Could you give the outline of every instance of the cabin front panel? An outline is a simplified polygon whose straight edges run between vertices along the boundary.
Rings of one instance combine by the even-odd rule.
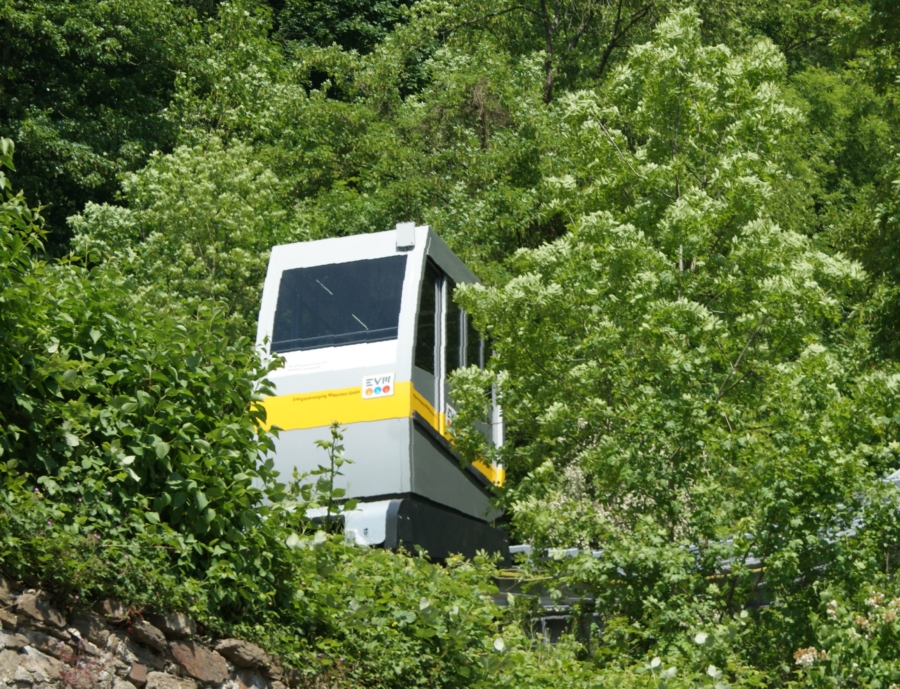
[[[284,366],[270,374],[276,395],[266,398],[267,426],[281,429],[275,444],[274,467],[288,480],[295,469],[305,474],[327,464],[327,455],[315,442],[329,440],[331,423],[342,424],[344,454],[353,462],[343,465],[335,486],[345,489],[348,497],[370,499],[411,493],[480,519],[493,518],[484,483],[502,484],[502,469],[475,463],[481,477],[461,469],[448,443],[451,407],[445,377],[454,367],[478,360],[465,353],[467,349],[465,316],[450,300],[453,285],[477,279],[428,227],[414,228],[413,241],[403,244],[397,231],[273,247],[261,305],[257,342],[269,352],[284,358]]]
[[[338,470],[343,474],[335,479],[335,487],[344,489],[348,498],[394,496],[411,492],[409,420],[392,419],[384,421],[352,424],[342,429],[344,454],[353,463],[346,463]],[[320,466],[329,466],[326,451],[316,446],[318,440],[331,441],[330,427],[314,428],[281,432],[275,442],[274,464],[284,481],[290,479],[295,467],[301,474],[316,470]]]

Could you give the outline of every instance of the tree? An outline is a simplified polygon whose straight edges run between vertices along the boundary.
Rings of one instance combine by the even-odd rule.
[[[856,308],[865,276],[859,264],[822,252],[810,238],[776,226],[766,209],[782,174],[779,164],[800,114],[784,102],[785,62],[768,40],[756,43],[746,54],[702,45],[698,15],[684,10],[659,23],[652,42],[634,48],[603,90],[566,96],[556,131],[562,143],[546,183],[556,191],[555,206],[571,220],[571,233],[535,250],[520,250],[509,263],[513,279],[494,287],[459,287],[459,300],[491,340],[509,438],[500,454],[513,483],[507,499],[517,537],[540,546],[603,548],[604,558],[571,565],[569,581],[590,590],[605,625],[623,615],[622,643],[639,655],[653,646],[686,648],[684,619],[701,627],[736,613],[752,594],[748,556],[765,561],[765,583],[783,602],[758,616],[765,633],[797,643],[810,637],[807,612],[817,599],[809,584],[821,575],[816,568],[837,558],[834,535],[854,524],[876,479],[900,464],[893,426],[854,422],[886,413],[898,402],[890,373],[865,371],[860,353],[869,343]],[[469,369],[454,380],[464,420],[481,420],[485,374]],[[766,665],[782,663],[778,644],[768,641],[742,659]],[[462,430],[460,446],[471,454],[492,452]],[[718,663],[712,649],[695,649],[700,662]],[[722,561],[729,561],[728,577],[720,578]]]
[[[126,269],[160,307],[173,301],[185,305],[219,302],[226,308],[228,329],[232,334],[255,338],[255,321],[269,254],[272,245],[298,240],[304,236],[294,226],[284,183],[253,158],[250,147],[237,143],[227,147],[215,138],[203,145],[177,148],[172,154],[153,156],[145,168],[124,178],[122,190],[129,202],[128,207],[88,204],[83,213],[71,219],[76,250],[86,256],[96,249]]]
[[[77,259],[48,263],[38,258],[41,219],[20,197],[6,191],[0,210],[0,255],[3,279],[0,295],[5,305],[0,328],[0,472],[17,486],[42,491],[67,511],[78,528],[115,532],[125,538],[134,526],[180,533],[180,544],[202,562],[226,553],[231,566],[240,570],[260,555],[248,544],[243,530],[258,524],[268,510],[258,505],[265,497],[276,502],[285,494],[264,454],[272,448],[270,436],[260,429],[264,414],[259,402],[269,389],[264,379],[271,367],[262,364],[250,340],[230,337],[222,331],[222,312],[204,302],[190,307],[171,299],[165,306],[108,261],[88,269]],[[2,138],[0,164],[11,167],[11,141]]]
[[[52,254],[66,253],[68,237],[64,218],[80,210],[87,201],[110,201],[114,195],[117,174],[140,167],[153,150],[171,147],[174,131],[163,113],[173,93],[176,72],[184,67],[185,47],[194,39],[193,9],[169,0],[106,0],[29,2],[14,0],[3,3],[0,13],[0,130],[8,133],[18,142],[18,182],[35,202],[43,204],[49,228],[48,247]]]
[[[696,6],[704,23],[702,30],[708,41],[736,47],[760,36],[768,37],[784,54],[791,71],[799,71],[808,67],[825,66],[839,69],[848,54],[848,41],[866,21],[870,3],[864,0],[732,0],[728,2],[701,0]]]
[[[307,0],[287,0],[277,13],[277,27],[275,35],[279,41],[290,44],[295,42],[327,47],[337,43],[343,50],[354,51],[363,54],[371,52],[404,18],[404,10],[412,4],[412,0],[383,0],[376,2],[368,2],[364,0],[340,0],[324,3]]]
[[[450,43],[478,43],[486,33],[507,51],[522,58],[539,54],[542,62],[543,78],[542,90],[544,103],[549,104],[553,99],[557,82],[562,78],[567,86],[582,86],[603,76],[615,56],[629,47],[656,19],[656,5],[654,1],[610,0],[534,0],[488,4],[474,0],[458,3],[445,2],[424,4],[418,8],[420,15],[432,29],[447,36]]]

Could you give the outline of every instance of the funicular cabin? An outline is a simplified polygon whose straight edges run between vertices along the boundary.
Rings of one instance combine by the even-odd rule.
[[[421,546],[435,559],[458,553],[471,556],[480,549],[509,555],[504,533],[489,524],[500,515],[491,505],[489,487],[503,483],[502,467],[477,463],[463,469],[448,439],[453,415],[447,376],[459,366],[484,365],[485,345],[465,313],[451,300],[454,287],[478,280],[432,230],[407,223],[385,232],[277,246],[272,249],[261,306],[256,343],[284,359],[284,366],[270,376],[277,392],[265,402],[269,424],[281,427],[273,461],[283,476],[315,470],[326,459],[316,440],[329,440],[332,421],[343,425],[345,455],[353,462],[343,465],[335,484],[360,503],[345,516],[345,533],[360,543],[391,548]],[[503,444],[502,417],[496,405],[484,430],[493,444]]]

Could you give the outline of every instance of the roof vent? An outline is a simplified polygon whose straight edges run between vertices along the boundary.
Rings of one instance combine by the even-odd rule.
[[[396,224],[396,249],[399,251],[407,251],[415,248],[415,223],[411,222]]]

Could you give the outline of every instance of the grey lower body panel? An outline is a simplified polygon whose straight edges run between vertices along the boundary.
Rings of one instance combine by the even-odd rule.
[[[497,519],[502,513],[491,505],[489,492],[483,484],[469,471],[462,468],[458,459],[446,441],[422,421],[414,420],[411,424],[412,453],[411,492],[441,505],[447,505],[461,512],[483,520]]]
[[[463,468],[449,443],[421,419],[401,418],[350,424],[343,429],[346,456],[353,461],[342,465],[334,487],[344,488],[346,497],[358,500],[357,508],[342,515],[347,539],[362,545],[381,545],[390,549],[404,548],[412,552],[420,545],[436,561],[457,553],[471,558],[480,550],[501,554],[506,562],[509,557],[506,535],[488,523],[502,513],[492,506],[489,489],[473,472]],[[284,478],[289,479],[294,469],[307,473],[328,462],[326,453],[316,446],[316,440],[330,440],[330,428],[282,431],[276,442],[274,465]],[[310,516],[317,519],[324,516],[322,509],[311,510]]]
[[[408,419],[388,419],[380,421],[350,424],[342,428],[345,458],[351,460],[340,468],[340,475],[335,478],[335,487],[345,490],[347,497],[365,499],[370,496],[405,493],[410,491],[410,423]],[[329,464],[327,453],[316,445],[317,440],[329,441],[332,435],[329,426],[316,428],[281,431],[275,441],[274,468],[280,472],[282,480],[289,481],[295,468],[303,475]]]
[[[448,442],[421,420],[400,418],[350,424],[343,428],[345,455],[350,461],[340,468],[340,475],[335,478],[335,487],[346,491],[346,497],[368,501],[387,495],[416,494],[428,500],[482,520],[496,519],[501,513],[491,505],[489,489],[471,471],[463,469]],[[330,427],[318,427],[310,429],[281,431],[275,442],[274,467],[285,481],[290,479],[295,468],[303,475],[328,464],[327,452],[316,446],[316,441],[330,441]]]

